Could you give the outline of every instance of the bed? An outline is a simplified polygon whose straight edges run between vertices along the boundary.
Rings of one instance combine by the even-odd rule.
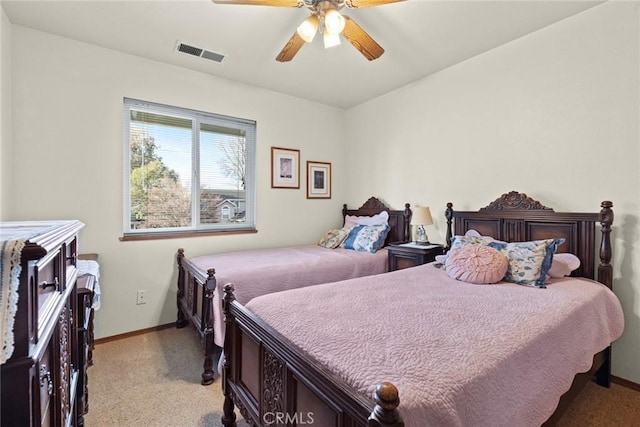
[[[527,286],[501,281],[492,286],[471,284],[451,278],[446,270],[436,267],[433,263],[378,275],[266,295],[251,300],[246,307],[235,300],[233,285],[226,285],[224,300],[226,335],[224,347],[223,382],[224,402],[222,424],[227,427],[236,425],[235,407],[253,425],[316,424],[326,426],[458,426],[463,425],[496,426],[552,424],[590,378],[604,386],[610,385],[611,343],[621,335],[624,323],[620,304],[612,291],[611,244],[612,202],[602,202],[600,213],[558,213],[521,193],[509,192],[478,211],[457,213],[449,202],[446,212],[450,258],[455,254],[455,243],[472,229],[485,238],[497,239],[511,248],[520,248],[532,241],[553,240],[556,253],[573,254],[581,263],[567,276]],[[602,237],[595,236],[598,222]]]
[[[177,305],[178,309],[176,327],[181,328],[191,323],[201,336],[204,349],[202,384],[209,385],[214,381],[216,365],[224,340],[224,327],[222,307],[223,288],[228,283],[235,283],[237,300],[244,303],[257,296],[272,292],[385,272],[388,270],[388,257],[384,248],[373,253],[339,248],[331,249],[313,244],[300,246],[242,251],[201,256],[190,259],[186,257],[184,249],[179,249],[177,255],[178,277]],[[349,209],[345,203],[342,210],[343,220],[353,217],[369,218],[385,212],[388,216],[389,229],[384,243],[409,241],[411,213],[408,203],[403,210],[392,210],[377,198],[371,197],[359,209]]]

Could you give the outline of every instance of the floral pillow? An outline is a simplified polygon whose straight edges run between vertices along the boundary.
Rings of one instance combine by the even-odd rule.
[[[536,286],[542,288],[546,287],[544,283],[554,255],[558,246],[564,242],[564,239],[549,239],[524,242],[518,242],[508,243],[496,241],[490,243],[487,245],[501,251],[507,256],[509,263],[509,267],[505,276],[504,280],[510,282],[522,285],[531,286]]]
[[[381,225],[358,225],[350,229],[349,234],[342,244],[341,246],[347,249],[351,249],[359,251],[365,251],[374,253],[383,246],[387,235],[390,229],[389,224],[383,224]]]
[[[506,242],[496,240],[491,237],[487,236],[474,235],[469,232],[463,236],[454,236],[451,240],[451,245],[450,249],[446,255],[449,256],[456,251],[461,248],[470,245],[482,245],[487,246],[493,243],[501,243],[506,244]]]
[[[326,248],[334,249],[340,246],[340,245],[346,238],[349,234],[350,228],[344,228],[340,229],[332,229],[327,232],[321,239],[317,244]]]

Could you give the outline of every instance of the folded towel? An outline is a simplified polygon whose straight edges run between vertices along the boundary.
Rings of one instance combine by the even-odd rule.
[[[99,265],[97,261],[89,260],[77,260],[76,268],[78,269],[78,273],[80,276],[86,274],[95,276],[94,289],[94,295],[92,304],[92,308],[97,311],[100,307],[100,294],[99,275],[100,277],[99,269]]]

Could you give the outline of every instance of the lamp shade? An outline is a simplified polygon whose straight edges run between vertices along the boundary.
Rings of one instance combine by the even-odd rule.
[[[340,38],[340,34],[332,34],[326,31],[323,33],[324,48],[329,48],[337,46],[341,44]]]
[[[325,12],[324,22],[326,31],[331,34],[340,34],[343,30],[345,26],[345,19],[336,9],[330,9]]]
[[[414,207],[411,220],[411,225],[429,225],[433,224],[433,221],[429,207]]]
[[[311,15],[303,21],[297,29],[298,35],[306,42],[311,43],[314,38],[319,26],[319,18],[315,15]]]

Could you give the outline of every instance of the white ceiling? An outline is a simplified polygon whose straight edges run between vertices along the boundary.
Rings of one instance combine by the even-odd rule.
[[[414,0],[361,9],[343,9],[343,13],[349,15],[386,50],[378,60],[369,61],[344,39],[341,46],[324,50],[320,36],[310,44],[305,44],[291,62],[281,64],[274,59],[300,23],[309,13],[307,9],[259,6],[213,4],[210,0],[130,0],[126,1],[104,0],[65,1],[1,0],[2,7],[12,23],[101,46],[334,106],[348,108],[368,100],[597,5],[603,1],[520,0],[496,1]],[[178,41],[227,55],[221,64],[176,52],[175,48]]]

